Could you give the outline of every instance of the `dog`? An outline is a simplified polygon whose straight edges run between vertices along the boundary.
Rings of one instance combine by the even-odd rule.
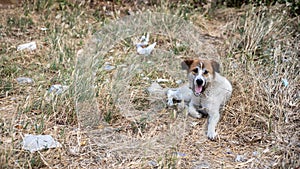
[[[216,138],[217,134],[216,129],[217,124],[220,118],[220,110],[224,105],[226,101],[228,101],[231,96],[232,90],[232,86],[230,82],[224,77],[220,75],[220,64],[213,60],[201,59],[186,59],[181,63],[182,69],[187,71],[188,83],[176,89],[169,89],[167,92],[168,101],[168,105],[170,106],[174,105],[173,100],[181,100],[187,103],[188,110],[188,114],[193,117],[197,118],[201,118],[203,114],[208,114],[208,122],[207,137],[212,140]]]

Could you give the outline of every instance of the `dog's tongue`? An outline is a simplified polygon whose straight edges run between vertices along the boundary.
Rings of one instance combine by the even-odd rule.
[[[197,93],[201,93],[202,89],[202,88],[201,84],[200,86],[196,85],[195,88],[195,92]]]

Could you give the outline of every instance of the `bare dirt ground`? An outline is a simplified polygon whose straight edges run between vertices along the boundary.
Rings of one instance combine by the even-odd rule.
[[[145,1],[129,2],[111,1],[1,1],[0,10],[0,112],[0,168],[230,168],[299,168],[300,164],[299,81],[299,16],[290,15],[291,7],[281,4],[266,6],[257,6],[250,4],[237,8],[223,7],[212,9],[206,4],[175,2],[156,3]],[[224,108],[221,119],[217,127],[218,137],[215,141],[208,140],[205,133],[208,118],[194,119],[186,115],[186,111],[181,111],[166,106],[166,99],[164,95],[151,95],[147,89],[158,79],[165,79],[159,83],[162,87],[178,87],[177,81],[185,81],[185,73],[180,70],[180,63],[183,58],[200,56],[218,60],[222,66],[222,74],[231,81],[234,89],[231,99]],[[62,144],[61,148],[48,149],[31,153],[21,147],[25,134],[49,134]],[[134,43],[150,29],[150,42],[158,42],[154,52],[149,56],[138,55]],[[101,119],[97,125],[87,129],[79,128],[82,119]],[[35,41],[38,49],[30,51],[17,51],[18,45]],[[68,90],[59,94],[48,91],[54,83],[69,86]],[[84,90],[78,94],[78,85],[84,89],[93,89],[92,98],[84,94]],[[17,77],[29,77],[35,82],[19,83]],[[133,23],[147,22],[150,26],[142,30]],[[104,42],[89,46],[97,37]],[[135,32],[126,34],[126,26]],[[78,78],[78,74],[89,76],[82,79]],[[112,71],[104,68],[108,65],[113,66]],[[87,48],[96,53],[86,54]],[[162,20],[161,13],[169,14]],[[78,57],[82,48],[85,55]]]

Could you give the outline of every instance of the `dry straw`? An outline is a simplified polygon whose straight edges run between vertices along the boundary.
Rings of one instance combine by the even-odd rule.
[[[114,112],[119,112],[119,117],[123,119],[123,123],[130,123],[137,126],[137,130],[141,130],[140,122],[144,120],[147,125],[149,132],[139,131],[140,135],[136,136],[127,133],[117,132],[118,128],[110,127],[105,127],[100,130],[94,130],[90,132],[91,136],[98,146],[107,153],[112,153],[124,160],[135,159],[149,156],[153,157],[157,154],[162,154],[167,150],[176,145],[177,142],[187,134],[188,130],[185,117],[174,119],[166,125],[162,123],[161,113],[165,108],[165,96],[153,96],[145,94],[145,90],[148,85],[135,86],[132,82],[143,83],[141,79],[135,78],[143,72],[158,71],[163,72],[162,77],[166,74],[170,77],[178,77],[178,73],[184,80],[184,74],[179,70],[180,59],[174,57],[170,51],[163,50],[158,48],[154,53],[145,60],[141,59],[143,56],[138,55],[134,52],[126,55],[121,66],[118,66],[110,80],[109,93],[110,98],[113,102]],[[147,32],[152,36],[161,36],[165,39],[181,41],[186,43],[194,53],[206,57],[218,59],[218,55],[214,49],[214,46],[207,41],[203,37],[193,25],[182,19],[177,17],[165,14],[147,12],[137,15],[129,16],[105,26],[92,39],[83,50],[78,53],[77,60],[75,84],[75,94],[76,110],[80,126],[86,128],[102,125],[99,118],[105,116],[107,110],[100,109],[96,99],[95,83],[96,73],[102,74],[98,64],[102,65],[109,50],[114,48],[126,38],[139,37]],[[103,99],[105,89],[101,88],[102,83],[99,90],[100,96],[100,108],[109,101]],[[142,104],[143,100],[150,104],[145,108],[137,108],[138,101]],[[161,125],[163,129],[158,135],[158,130],[157,125]],[[153,100],[153,104],[147,101]]]
[[[156,155],[161,156],[176,147],[176,151],[186,152],[191,157],[172,162],[173,155],[168,155],[156,165],[163,166],[174,165],[189,167],[196,165],[193,160],[205,162],[210,167],[237,167],[241,168],[284,167],[299,166],[299,144],[299,125],[298,121],[299,117],[299,94],[297,90],[299,83],[298,37],[293,37],[290,29],[286,26],[289,21],[286,16],[277,14],[267,9],[253,9],[245,15],[240,17],[229,25],[228,34],[234,36],[228,37],[229,45],[226,52],[230,56],[219,57],[217,48],[213,46],[216,42],[200,34],[194,26],[186,21],[174,16],[156,13],[143,13],[138,15],[126,17],[103,27],[94,37],[78,57],[76,72],[76,107],[79,123],[83,126],[100,126],[100,130],[88,130],[89,136],[94,144],[93,151],[100,154],[109,161],[109,166],[139,166],[145,163],[145,159],[155,159]],[[234,90],[233,95],[223,112],[223,118],[218,126],[220,134],[218,144],[205,140],[204,131],[182,112],[170,109],[166,109],[164,96],[155,96],[147,94],[145,90],[155,78],[163,77],[173,81],[186,78],[179,68],[181,57],[174,56],[169,50],[166,44],[175,43],[176,39],[188,47],[187,57],[201,57],[219,60],[223,65],[223,74],[231,80]],[[132,38],[139,37],[147,32],[155,36],[157,40],[164,39],[151,56],[143,57],[136,54],[130,43]],[[100,67],[108,58],[110,53],[119,53],[113,56],[119,58],[117,68],[108,75]],[[100,118],[106,118],[108,112],[111,117],[110,125],[93,123]],[[142,79],[144,72],[150,80]],[[97,86],[99,99],[95,99]],[[167,83],[167,88],[175,84]],[[91,109],[94,113],[86,115]],[[89,119],[98,119],[90,123]],[[202,143],[196,146],[190,147],[196,143]],[[226,149],[231,149],[226,156]]]

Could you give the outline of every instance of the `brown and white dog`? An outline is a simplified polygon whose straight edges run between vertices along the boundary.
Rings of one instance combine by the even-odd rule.
[[[229,81],[224,77],[219,74],[219,64],[215,61],[211,60],[199,59],[187,59],[182,62],[182,69],[187,70],[188,74],[188,79],[189,83],[180,87],[176,89],[171,89],[167,92],[168,98],[168,105],[171,106],[173,105],[173,99],[178,100],[183,100],[188,102],[188,113],[193,117],[197,118],[201,118],[203,114],[208,114],[208,126],[207,135],[209,139],[214,139],[217,134],[215,130],[220,117],[220,110],[225,103],[230,97],[232,92],[232,87]]]

